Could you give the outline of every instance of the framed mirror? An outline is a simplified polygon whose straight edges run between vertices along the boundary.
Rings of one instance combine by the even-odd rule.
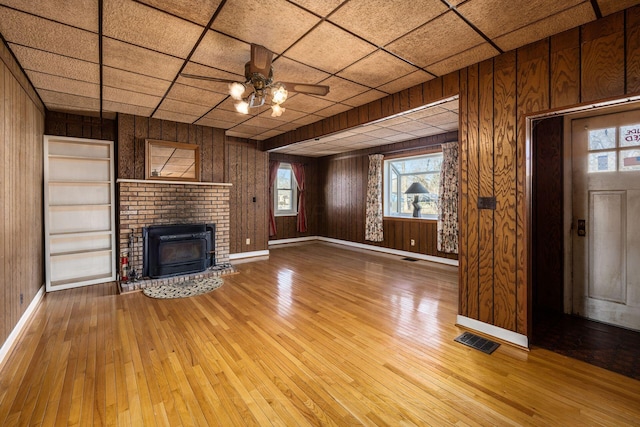
[[[199,145],[165,141],[147,139],[145,151],[146,155],[145,168],[145,178],[148,180],[168,180],[200,182],[200,154]]]

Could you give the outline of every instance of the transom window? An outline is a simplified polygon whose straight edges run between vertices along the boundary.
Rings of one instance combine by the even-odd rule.
[[[297,185],[293,171],[289,163],[281,163],[278,170],[274,187],[274,214],[278,216],[297,215]]]
[[[588,163],[588,173],[640,170],[640,123],[631,125],[612,127],[601,129],[589,130]]]
[[[437,209],[440,179],[440,171],[443,159],[441,152],[432,154],[384,160],[384,215],[392,217],[412,217],[413,209],[414,194],[404,194],[414,181],[421,183],[428,193],[418,194],[418,198],[421,209],[420,217],[427,219],[437,219],[438,213]]]

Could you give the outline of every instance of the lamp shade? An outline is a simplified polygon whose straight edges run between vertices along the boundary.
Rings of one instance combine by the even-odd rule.
[[[405,192],[405,194],[422,194],[429,193],[429,191],[419,182],[415,182],[411,184],[411,185]]]

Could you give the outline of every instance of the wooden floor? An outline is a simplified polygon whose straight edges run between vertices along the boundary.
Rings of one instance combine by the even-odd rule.
[[[455,267],[431,267],[425,262],[407,262],[394,257],[319,243],[272,249],[270,259],[237,265],[240,274],[225,277],[225,285],[209,294],[181,300],[153,300],[140,293],[117,295],[113,283],[47,294],[17,346],[0,371],[0,425],[174,425],[268,426],[343,425],[638,425],[640,421],[640,382],[539,348],[526,352],[503,345],[490,356],[452,341],[462,330],[454,326],[457,312],[457,279]]]

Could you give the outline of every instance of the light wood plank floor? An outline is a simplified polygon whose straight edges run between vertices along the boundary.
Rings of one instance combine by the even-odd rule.
[[[125,425],[142,426],[165,425],[255,425],[259,426],[346,425],[638,425],[640,421],[640,382],[538,348],[527,352],[503,345],[490,356],[452,341],[462,330],[454,326],[457,310],[457,274],[455,268],[402,261],[396,258],[319,242],[272,249],[270,259],[238,264],[239,274],[225,277],[225,285],[209,294],[182,300],[153,300],[140,293],[116,295],[114,283],[47,294],[19,343],[0,371],[0,425]]]

